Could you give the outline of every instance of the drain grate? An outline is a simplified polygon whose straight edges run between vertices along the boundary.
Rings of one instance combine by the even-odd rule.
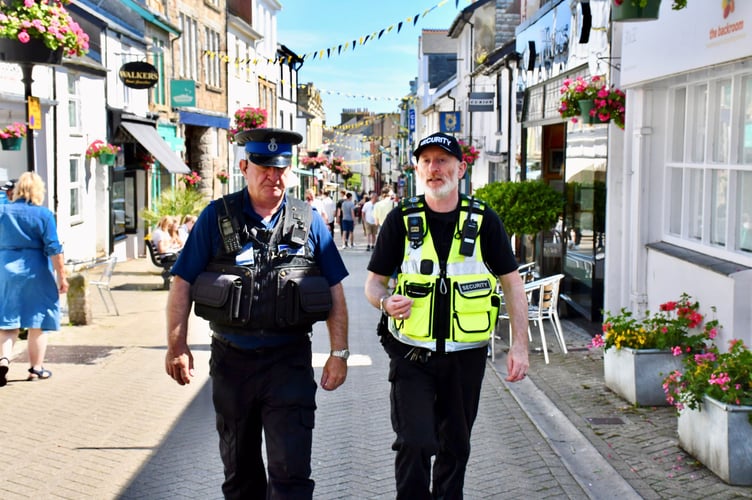
[[[64,346],[54,346],[52,345],[47,348],[45,360],[50,363],[73,364],[94,364],[97,360],[109,356],[115,350],[121,348],[116,346],[88,346],[84,345]]]
[[[621,418],[615,417],[587,417],[584,419],[592,425],[624,425],[625,423]]]

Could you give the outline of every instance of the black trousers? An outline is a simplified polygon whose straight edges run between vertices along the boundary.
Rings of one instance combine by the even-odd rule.
[[[477,413],[486,360],[486,348],[467,350],[439,355],[435,354],[409,359],[405,356],[411,348],[392,339],[383,339],[385,348],[390,357],[391,407],[392,426],[397,436],[392,448],[397,452],[395,466],[397,498],[406,500],[435,499],[463,499],[464,476],[470,453],[470,435]],[[433,467],[433,479],[431,488],[431,456],[436,456]]]
[[[213,338],[210,366],[217,429],[220,439],[220,452],[224,465],[225,481],[221,487],[226,499],[311,499],[314,487],[310,465],[316,389],[311,361],[311,342],[306,338],[294,345],[250,351],[239,349]],[[268,482],[262,456],[262,429],[264,437],[268,462]]]

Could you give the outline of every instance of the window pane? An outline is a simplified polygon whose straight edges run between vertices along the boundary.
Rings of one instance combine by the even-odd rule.
[[[738,218],[740,225],[740,236],[738,249],[748,252],[752,252],[752,172],[740,172],[738,176],[738,191],[737,195],[738,203]]]
[[[748,76],[742,79],[742,84],[741,109],[744,111],[741,113],[743,122],[741,129],[742,137],[740,141],[740,150],[739,158],[742,163],[748,164],[752,163],[752,76]]]
[[[688,177],[687,196],[688,202],[687,207],[687,211],[689,219],[688,230],[688,236],[693,239],[701,240],[702,236],[702,225],[703,209],[702,205],[703,193],[703,171],[698,169],[688,169],[687,173]]]
[[[716,170],[712,172],[711,201],[711,212],[710,225],[711,233],[710,237],[711,243],[719,245],[725,245],[726,241],[727,211],[728,170]]]
[[[676,235],[681,235],[682,199],[683,170],[678,168],[673,168],[669,170],[670,180],[670,189],[669,194],[670,198],[669,217],[669,233]]]
[[[715,119],[712,142],[712,161],[719,163],[724,163],[728,162],[729,144],[731,129],[731,80],[723,80],[717,83],[714,107]]]
[[[679,88],[674,94],[674,108],[672,128],[672,141],[671,160],[675,162],[682,162],[684,158],[684,147],[686,100],[686,88]]]
[[[79,216],[81,212],[81,190],[79,170],[79,162],[77,158],[69,158],[69,165],[70,187],[69,193],[70,199],[69,216],[74,217]]]
[[[692,123],[691,140],[691,157],[690,161],[696,163],[700,163],[704,162],[705,156],[704,152],[705,148],[706,124],[707,118],[706,102],[707,96],[707,84],[695,86],[693,92],[693,108],[694,114]]]

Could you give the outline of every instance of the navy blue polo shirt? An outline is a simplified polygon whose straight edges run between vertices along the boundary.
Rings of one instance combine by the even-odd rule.
[[[220,199],[211,202],[200,214],[176,262],[170,272],[192,284],[201,272],[205,270],[212,258],[220,253],[222,242],[217,219],[216,203],[222,203]],[[338,284],[349,274],[327,226],[319,214],[313,215],[307,243],[317,264],[331,287]],[[295,340],[297,336],[254,337],[214,331],[214,333],[244,348],[266,347],[283,344]],[[277,223],[287,202],[286,196],[279,210],[271,218],[269,223],[265,223],[260,215],[253,210],[248,191],[243,189],[242,208],[246,221],[256,227],[270,230]]]

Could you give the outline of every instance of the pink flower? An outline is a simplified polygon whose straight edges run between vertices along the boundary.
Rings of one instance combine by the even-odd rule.
[[[680,346],[675,346],[671,348],[671,349],[673,356],[681,356],[683,353],[682,347]]]
[[[30,38],[29,34],[25,31],[21,31],[20,33],[19,31],[18,37],[17,37],[20,42],[24,44],[29,42]]]

